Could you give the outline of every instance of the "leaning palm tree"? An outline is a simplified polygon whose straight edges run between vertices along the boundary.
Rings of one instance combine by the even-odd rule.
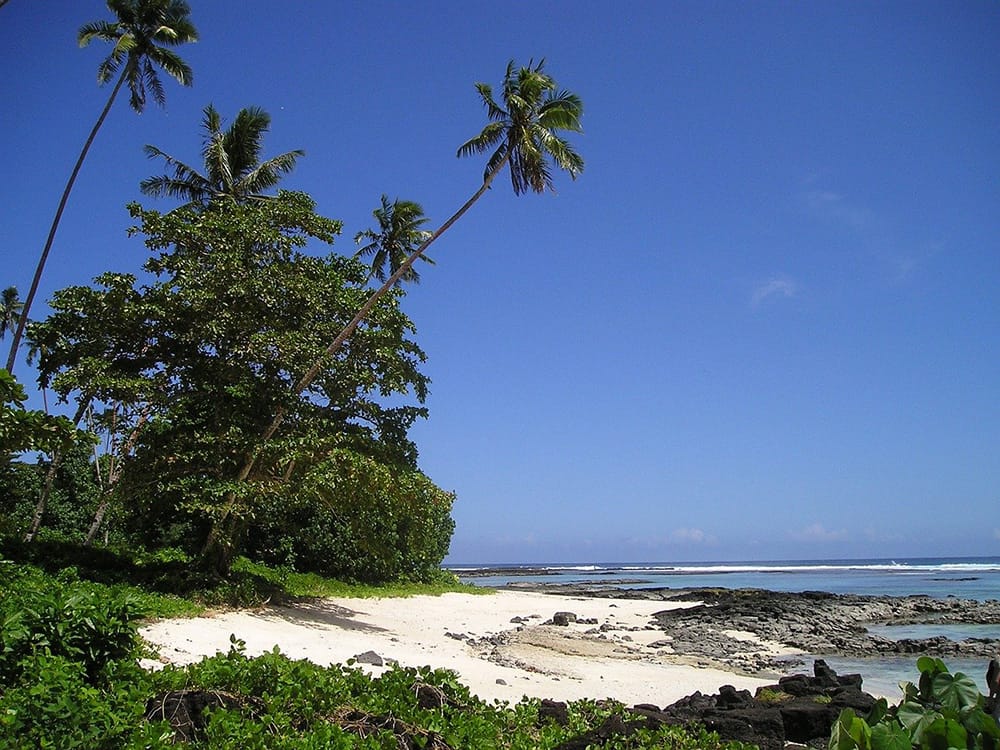
[[[573,180],[583,171],[583,159],[557,131],[581,132],[582,102],[577,95],[557,88],[555,81],[544,71],[544,59],[536,65],[516,68],[513,59],[508,64],[502,86],[502,106],[494,99],[491,86],[477,82],[476,87],[486,108],[490,121],[479,134],[460,146],[457,152],[458,157],[491,151],[480,187],[448,220],[426,238],[367,301],[296,386],[296,393],[301,393],[319,373],[331,355],[337,351],[365,318],[377,301],[403,277],[427,248],[465,214],[487,191],[496,177],[505,167],[509,167],[512,186],[516,196],[529,191],[540,193],[553,188],[551,163],[569,173]],[[280,423],[279,419],[267,436],[271,435]]]
[[[297,158],[304,155],[303,150],[294,150],[260,162],[264,134],[269,131],[271,119],[269,114],[261,108],[251,107],[241,109],[233,123],[224,131],[222,118],[211,104],[204,108],[202,126],[205,131],[202,154],[204,169],[203,173],[152,145],[145,146],[145,153],[151,158],[163,158],[169,167],[173,167],[173,173],[143,180],[139,186],[144,194],[156,197],[173,197],[186,201],[185,206],[204,206],[214,200],[228,199],[238,202],[265,198],[262,192],[278,184],[283,175],[294,169]]]
[[[581,132],[582,103],[578,96],[558,88],[554,80],[544,72],[544,61],[518,68],[512,59],[508,64],[502,85],[501,102],[496,102],[489,84],[477,83],[476,88],[486,108],[490,121],[479,134],[460,146],[457,153],[459,157],[491,151],[480,187],[465,204],[417,247],[367,300],[354,317],[296,384],[293,394],[300,395],[328,365],[331,357],[353,333],[379,299],[398,283],[433,242],[452,226],[483,196],[499,173],[506,167],[510,168],[512,186],[516,195],[529,191],[540,193],[553,188],[551,164],[565,171],[574,179],[583,171],[583,159],[557,131]],[[236,493],[230,493],[214,523],[202,554],[220,571],[227,571],[232,548],[226,529],[232,527],[230,516],[237,503]],[[284,410],[279,407],[271,423],[261,436],[257,449],[248,455],[236,480],[242,482],[249,478],[264,445],[280,427],[284,418]]]
[[[423,208],[415,202],[396,199],[390,203],[387,195],[383,194],[381,198],[381,207],[374,210],[373,215],[378,224],[378,230],[368,229],[355,235],[355,243],[359,245],[368,240],[356,253],[356,257],[372,255],[371,276],[384,283],[387,277],[386,268],[392,274],[396,273],[412,252],[430,236],[431,232],[420,228],[429,221],[423,214]],[[412,266],[397,282],[419,283],[419,274]],[[432,259],[422,255],[421,259],[433,265]]]
[[[104,85],[117,75],[117,79],[106,103],[86,141],[63,192],[25,302],[22,318],[16,330],[7,363],[7,369],[12,372],[17,351],[24,332],[24,326],[68,198],[85,158],[121,88],[128,85],[131,108],[140,113],[144,110],[148,93],[160,107],[165,104],[165,95],[158,68],[188,87],[193,79],[191,68],[170,47],[197,40],[197,31],[189,20],[190,8],[185,0],[107,0],[107,6],[117,19],[113,22],[98,21],[85,24],[78,32],[79,45],[85,46],[95,39],[114,44],[111,53],[98,67],[98,84]]]
[[[2,340],[8,331],[14,331],[18,325],[21,318],[24,305],[20,300],[18,295],[18,291],[15,286],[11,286],[4,289],[0,295],[0,340]]]

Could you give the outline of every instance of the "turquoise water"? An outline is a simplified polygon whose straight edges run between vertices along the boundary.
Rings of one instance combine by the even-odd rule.
[[[1000,599],[1000,557],[982,558],[934,558],[850,560],[814,560],[792,561],[626,564],[608,563],[561,564],[546,566],[497,566],[455,565],[450,568],[464,580],[482,586],[499,587],[518,582],[547,583],[585,583],[633,588],[659,587],[668,588],[715,587],[730,588],[759,588],[777,591],[820,591],[874,595],[925,595],[937,598],[955,597],[981,600]]]

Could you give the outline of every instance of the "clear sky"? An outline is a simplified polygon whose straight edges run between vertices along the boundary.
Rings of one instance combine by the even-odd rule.
[[[548,2],[191,0],[201,42],[179,50],[196,72],[190,90],[167,81],[167,107],[136,115],[119,100],[87,159],[56,240],[41,293],[88,280],[103,270],[135,271],[145,257],[141,240],[126,238],[126,202],[140,198],[138,181],[163,170],[140,150],[146,142],[199,164],[201,109],[210,102],[229,119],[243,106],[260,105],[274,117],[265,155],[302,147],[308,154],[283,185],[313,194],[321,213],[346,222],[338,248],[348,253],[383,193],[421,202],[432,221],[446,218],[478,187],[484,162],[454,157],[456,148],[486,122],[473,82],[498,83],[508,60],[546,59],[549,74],[585,101],[584,134],[573,140],[587,162],[579,181],[557,176],[557,194],[514,196],[507,182],[496,186],[431,252],[437,263],[403,301],[429,359],[431,418],[414,428],[422,468],[437,484],[458,494],[451,562],[662,561],[1000,554],[1000,2]],[[75,32],[83,22],[111,16],[97,0],[11,0],[0,12],[0,80],[3,181],[0,185],[0,285],[26,289],[68,172],[109,91],[96,86],[96,67],[108,50],[76,47]]]

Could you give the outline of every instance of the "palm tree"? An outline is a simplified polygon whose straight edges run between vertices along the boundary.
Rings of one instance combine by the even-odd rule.
[[[398,283],[433,242],[459,220],[488,189],[498,174],[506,167],[510,168],[513,189],[517,196],[529,190],[540,193],[553,188],[551,163],[576,178],[583,170],[583,159],[557,131],[581,132],[582,103],[578,95],[559,89],[554,80],[544,72],[544,60],[518,69],[512,59],[508,64],[502,85],[502,105],[496,101],[489,84],[477,83],[476,88],[486,108],[490,121],[479,134],[460,146],[457,152],[458,157],[494,150],[487,163],[482,185],[455,213],[417,247],[367,300],[354,317],[296,384],[293,395],[300,395],[330,362],[332,356],[351,335],[379,299]],[[209,535],[202,554],[220,570],[228,569],[230,549],[225,548],[223,524],[227,523],[237,500],[235,493],[230,493]],[[264,444],[273,436],[283,422],[284,410],[279,407],[271,423],[262,435],[256,450],[249,455],[236,479],[244,482],[251,474]]]
[[[0,340],[3,339],[7,331],[14,331],[18,325],[21,318],[24,305],[19,298],[16,286],[9,286],[0,293]]]
[[[413,251],[429,237],[431,233],[420,228],[429,221],[423,214],[423,208],[415,202],[396,199],[391,203],[384,193],[381,198],[381,207],[374,210],[373,215],[379,226],[379,231],[368,229],[355,235],[355,243],[360,245],[364,240],[369,242],[358,250],[356,257],[373,254],[371,275],[383,283],[386,279],[386,267],[393,275]],[[397,284],[403,281],[419,283],[419,273],[412,267],[401,276]],[[422,260],[434,264],[430,258],[421,255]]]
[[[25,302],[22,318],[18,325],[7,361],[7,369],[12,372],[17,350],[23,335],[25,322],[35,296],[64,208],[84,160],[122,86],[127,84],[130,94],[130,107],[141,114],[145,107],[147,92],[159,106],[165,105],[165,95],[157,67],[187,87],[193,80],[191,68],[170,47],[197,40],[197,31],[189,20],[190,8],[185,0],[107,0],[107,6],[117,19],[113,22],[97,21],[86,24],[78,31],[78,41],[81,47],[96,39],[114,44],[111,53],[98,67],[98,84],[105,85],[117,74],[117,79],[106,103],[86,141],[63,192]]]
[[[544,61],[518,69],[512,59],[508,64],[502,86],[503,107],[496,102],[489,84],[477,83],[476,88],[486,108],[490,121],[479,134],[459,147],[457,157],[493,150],[487,163],[482,185],[444,224],[426,238],[367,301],[296,386],[296,394],[301,393],[318,374],[329,359],[350,336],[378,300],[402,278],[426,249],[465,214],[486,192],[495,178],[505,167],[509,167],[512,186],[516,195],[529,191],[541,193],[548,189],[554,190],[550,161],[575,179],[584,169],[583,159],[557,131],[581,132],[582,102],[577,95],[557,88],[555,81],[543,71]],[[278,428],[275,424],[265,440]]]
[[[227,199],[239,202],[266,198],[261,192],[275,186],[282,177],[294,168],[297,158],[304,155],[303,150],[294,150],[260,163],[263,137],[270,127],[271,116],[261,108],[251,107],[241,109],[233,123],[223,132],[221,116],[210,103],[205,109],[202,124],[205,134],[202,153],[204,174],[151,145],[145,146],[145,153],[151,158],[162,157],[173,170],[173,175],[165,175],[144,180],[139,185],[144,194],[156,197],[173,197],[187,201],[186,206],[203,206],[213,200]]]

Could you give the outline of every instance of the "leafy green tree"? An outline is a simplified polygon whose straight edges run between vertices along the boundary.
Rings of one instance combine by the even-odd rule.
[[[0,461],[7,462],[16,454],[27,451],[37,451],[49,452],[71,444],[75,436],[75,430],[72,423],[64,417],[54,417],[37,410],[30,410],[23,407],[27,397],[23,388],[7,370],[0,368]]]
[[[383,282],[387,278],[386,268],[392,274],[396,273],[409,255],[431,235],[421,227],[429,221],[423,214],[423,208],[415,202],[396,199],[390,203],[387,195],[383,194],[381,198],[381,207],[374,210],[373,215],[378,224],[378,231],[370,229],[358,233],[355,237],[355,243],[359,245],[367,241],[357,252],[358,257],[371,255],[372,276]],[[419,274],[412,266],[406,273],[402,274],[397,284],[403,281],[419,283]],[[422,260],[433,264],[432,260],[422,254]]]
[[[102,20],[85,24],[78,32],[79,46],[85,46],[95,39],[113,44],[112,53],[98,66],[98,83],[103,86],[118,75],[110,95],[83,147],[63,192],[44,247],[40,256],[14,337],[6,365],[7,370],[13,372],[16,355],[33,301],[66,204],[82,165],[121,88],[128,85],[131,109],[140,113],[144,110],[148,93],[160,107],[165,104],[165,95],[158,68],[186,86],[192,83],[192,69],[170,47],[197,41],[197,31],[189,19],[190,9],[185,0],[107,0],[107,6],[116,19],[111,22]]]
[[[258,107],[243,108],[229,127],[223,131],[221,117],[211,104],[204,109],[203,128],[205,132],[202,153],[204,172],[200,172],[151,145],[145,147],[146,154],[151,158],[161,157],[174,169],[173,174],[150,178],[141,182],[140,189],[144,194],[156,197],[173,197],[186,201],[185,207],[204,206],[210,201],[224,199],[240,202],[264,198],[263,191],[274,187],[282,177],[294,168],[297,158],[305,154],[302,150],[290,151],[260,162],[263,137],[270,127],[270,115]]]
[[[14,331],[18,325],[21,317],[24,304],[20,301],[17,288],[13,286],[4,289],[0,295],[0,340],[2,340],[8,331]]]
[[[111,491],[132,532],[149,544],[179,544],[198,553],[211,529],[218,528],[215,566],[223,573],[264,509],[294,502],[308,477],[346,450],[391,468],[401,483],[416,471],[416,450],[406,433],[414,420],[426,413],[421,405],[429,382],[417,369],[425,356],[410,338],[414,327],[399,309],[400,290],[384,297],[363,331],[302,392],[293,389],[323,343],[340,330],[366,296],[367,271],[361,262],[335,254],[319,257],[303,252],[307,242],[332,243],[341,223],[317,216],[309,196],[281,191],[272,201],[212,202],[203,210],[181,209],[165,214],[130,206],[152,255],[143,266],[151,281],[141,284],[129,274],[103,274],[93,287],[70,287],[54,294],[50,319],[32,326],[32,337],[45,342],[40,371],[59,396],[110,405],[96,416],[114,447],[119,476]],[[233,480],[274,413],[280,409],[290,416],[282,438],[271,442],[252,474],[239,484]],[[230,493],[237,495],[239,510],[220,524],[221,510]]]
[[[475,84],[491,120],[479,134],[458,148],[459,157],[494,149],[488,161],[482,185],[462,207],[417,247],[364,303],[296,384],[294,390],[296,394],[306,391],[328,362],[352,336],[382,297],[390,292],[436,239],[460,219],[489,188],[494,179],[505,167],[509,167],[515,195],[528,191],[541,192],[552,187],[552,165],[567,172],[574,179],[583,171],[583,159],[558,131],[581,132],[582,103],[577,95],[558,89],[556,82],[544,71],[544,61],[518,69],[513,60],[508,63],[502,87],[502,106],[496,102],[489,84]],[[250,476],[260,453],[279,429],[286,416],[284,409],[279,407],[267,428],[262,432],[259,445],[248,456],[236,478],[237,484]],[[234,492],[222,508],[221,521],[238,507]]]

